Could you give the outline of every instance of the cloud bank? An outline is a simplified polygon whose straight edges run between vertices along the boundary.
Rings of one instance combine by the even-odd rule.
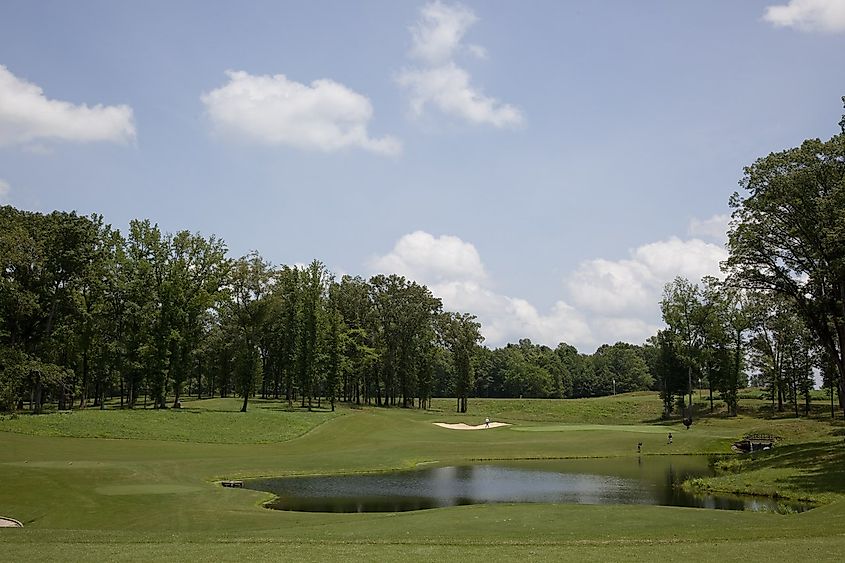
[[[368,133],[368,126],[373,114],[373,108],[368,98],[334,81],[327,79],[315,80],[309,85],[296,82],[283,75],[254,75],[241,71],[227,71],[228,83],[200,96],[217,135],[267,145],[284,145],[300,149],[332,152],[349,148],[358,148],[382,155],[398,155],[402,149],[400,141],[390,136],[375,138]]]
[[[500,128],[519,126],[524,122],[522,112],[517,108],[486,95],[472,83],[469,73],[455,62],[457,55],[464,52],[480,59],[487,59],[487,52],[482,46],[462,43],[467,30],[478,20],[474,13],[463,5],[448,5],[436,0],[421,7],[419,20],[411,27],[412,45],[409,55],[419,65],[400,72],[396,79],[398,84],[408,91],[410,109],[415,116],[423,115],[428,105],[447,115],[460,118],[474,124],[485,124]]]
[[[0,203],[4,203],[6,201],[7,197],[11,190],[11,187],[9,183],[2,179],[0,179]]]
[[[70,102],[47,98],[40,87],[16,76],[4,66],[0,64],[0,146],[26,145],[42,141],[91,142],[99,141],[125,143],[134,140],[136,135],[132,109],[128,105],[108,106],[98,104],[92,107],[85,104],[76,105]]]
[[[421,230],[402,236],[387,254],[374,257],[368,265],[373,272],[396,273],[425,284],[442,299],[447,309],[474,314],[479,318],[487,346],[498,346],[524,338],[554,347],[561,342],[567,342],[588,353],[601,344],[622,341],[640,344],[661,327],[659,304],[664,285],[678,275],[696,282],[704,275],[719,275],[719,263],[728,257],[722,246],[695,238],[684,240],[677,237],[642,245],[630,251],[628,257],[620,260],[594,259],[583,262],[562,280],[562,295],[548,311],[541,311],[525,298],[505,295],[498,292],[474,244],[453,236],[435,236]]]
[[[763,19],[777,27],[790,27],[809,32],[817,31],[831,33],[845,32],[845,0],[790,0],[786,5],[776,5],[767,7]]]
[[[396,273],[427,285],[435,295],[441,298],[448,309],[475,314],[482,323],[482,331],[489,345],[496,346],[513,339],[528,337],[539,342],[561,341],[580,342],[590,341],[589,328],[578,314],[564,302],[559,302],[547,313],[541,313],[525,299],[506,296],[495,291],[475,246],[454,236],[436,236],[418,230],[400,238],[389,253],[373,258],[368,266],[375,272]]]

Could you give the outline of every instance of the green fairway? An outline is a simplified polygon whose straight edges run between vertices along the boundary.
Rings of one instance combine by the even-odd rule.
[[[336,413],[288,412],[286,404],[262,403],[246,413],[226,412],[238,408],[235,400],[187,403],[183,411],[90,411],[0,420],[0,515],[23,521],[24,529],[0,529],[3,559],[86,560],[173,560],[298,559],[312,561],[346,558],[374,560],[503,560],[527,556],[540,560],[639,560],[683,557],[696,560],[760,560],[772,557],[834,560],[845,544],[845,480],[840,470],[845,455],[840,428],[825,420],[763,419],[752,417],[698,419],[688,432],[681,424],[651,424],[652,410],[661,408],[657,395],[642,394],[597,400],[531,401],[472,400],[467,415],[453,415],[451,402],[435,402],[433,411],[340,407]],[[817,499],[829,503],[804,514],[784,515],[651,506],[526,505],[512,504],[467,506],[402,513],[330,514],[270,511],[260,505],[269,496],[256,491],[222,488],[217,480],[251,477],[375,471],[482,460],[636,456],[636,443],[642,442],[644,455],[722,453],[729,473],[697,486]],[[765,431],[781,438],[774,451],[741,459],[731,457],[730,444],[746,433]],[[458,431],[436,427],[433,422],[477,422],[501,412],[513,426],[481,431]],[[567,421],[598,409],[604,413],[587,425]],[[184,421],[194,426],[167,429]],[[529,403],[522,419],[518,405]],[[63,417],[61,424],[49,422],[50,417]],[[669,430],[675,437],[672,445],[666,443]],[[232,416],[228,429],[221,416]]]
[[[76,411],[64,411],[43,416],[23,416],[0,421],[0,428],[6,431],[47,436],[134,439],[150,439],[174,441],[215,443],[273,443],[291,439],[332,418],[338,414],[320,410],[303,417],[283,403],[253,402],[252,411],[246,416],[239,412],[240,401],[220,399],[185,402],[182,409],[156,410],[151,409],[102,411],[95,409]]]
[[[680,423],[674,426],[627,425],[608,425],[586,424],[558,424],[554,425],[516,427],[512,429],[516,431],[533,432],[550,432],[583,431],[597,430],[655,434],[667,434],[667,432],[674,432],[685,429]]]

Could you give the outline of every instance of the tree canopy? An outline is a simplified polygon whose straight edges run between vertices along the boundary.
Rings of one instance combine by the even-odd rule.
[[[800,146],[771,154],[758,160],[746,169],[741,184],[744,193],[735,193],[729,202],[734,209],[729,236],[730,256],[727,262],[731,283],[739,287],[782,296],[790,302],[818,344],[823,348],[838,372],[840,405],[845,409],[845,300],[845,131],[826,141],[814,139],[804,141]]]

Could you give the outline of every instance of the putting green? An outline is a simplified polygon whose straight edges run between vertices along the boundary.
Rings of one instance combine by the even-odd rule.
[[[667,434],[670,432],[678,432],[683,430],[683,426],[671,427],[647,425],[610,425],[588,424],[559,424],[555,425],[533,426],[514,426],[510,430],[524,432],[557,432],[580,431],[616,431],[655,434]]]

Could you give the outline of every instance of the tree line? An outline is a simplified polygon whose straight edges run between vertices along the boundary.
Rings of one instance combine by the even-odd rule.
[[[273,266],[256,253],[232,260],[222,239],[182,231],[169,235],[148,221],[131,221],[126,236],[103,222],[102,217],[63,212],[44,214],[0,207],[0,409],[22,409],[25,403],[37,414],[49,400],[60,408],[103,406],[108,398],[117,398],[121,407],[133,408],[142,401],[156,407],[179,406],[186,393],[197,397],[240,396],[245,410],[251,397],[282,399],[310,408],[339,400],[376,405],[426,406],[433,393],[435,374],[448,379],[464,410],[472,385],[472,361],[481,340],[480,326],[471,314],[447,312],[428,288],[396,275],[378,275],[366,280],[345,275],[339,281],[317,259],[305,267]]]
[[[660,304],[666,326],[640,346],[624,343],[604,345],[588,356],[563,342],[553,349],[524,340],[495,349],[482,348],[481,326],[471,314],[448,312],[427,287],[394,274],[334,277],[317,259],[305,267],[273,266],[255,252],[233,260],[222,240],[188,232],[165,233],[148,221],[132,221],[125,235],[95,216],[55,211],[46,215],[0,206],[0,411],[29,407],[39,413],[46,402],[55,401],[59,409],[104,405],[107,398],[118,397],[120,406],[132,408],[142,401],[159,408],[179,405],[182,397],[241,396],[245,412],[251,397],[282,399],[309,408],[337,402],[425,408],[433,396],[457,397],[456,409],[465,413],[468,397],[589,397],[647,389],[660,390],[666,417],[678,412],[691,419],[692,390],[706,385],[711,409],[717,397],[726,403],[729,414],[737,414],[738,390],[750,381],[764,388],[773,409],[807,412],[816,374],[845,413],[845,116],[841,133],[826,141],[806,140],[801,146],[768,155],[745,169],[740,191],[731,196],[732,214],[724,279],[705,278],[696,283],[679,277],[666,286]]]
[[[166,234],[148,220],[132,221],[125,236],[96,216],[80,216],[72,212],[39,213],[0,207],[0,313],[0,406],[4,411],[28,407],[37,414],[48,401],[60,408],[104,407],[109,398],[125,408],[178,406],[186,394],[197,398],[239,396],[246,411],[250,398],[282,399],[307,409],[337,402],[425,408],[433,396],[457,397],[457,410],[466,412],[468,397],[585,397],[650,388],[652,378],[641,347],[623,343],[599,348],[594,355],[580,355],[574,347],[562,343],[554,350],[525,341],[492,350],[481,347],[481,326],[471,314],[448,312],[427,287],[393,274],[380,274],[367,279],[345,275],[338,280],[317,259],[303,267],[271,265],[256,252],[232,260],[223,240],[183,231]]]

